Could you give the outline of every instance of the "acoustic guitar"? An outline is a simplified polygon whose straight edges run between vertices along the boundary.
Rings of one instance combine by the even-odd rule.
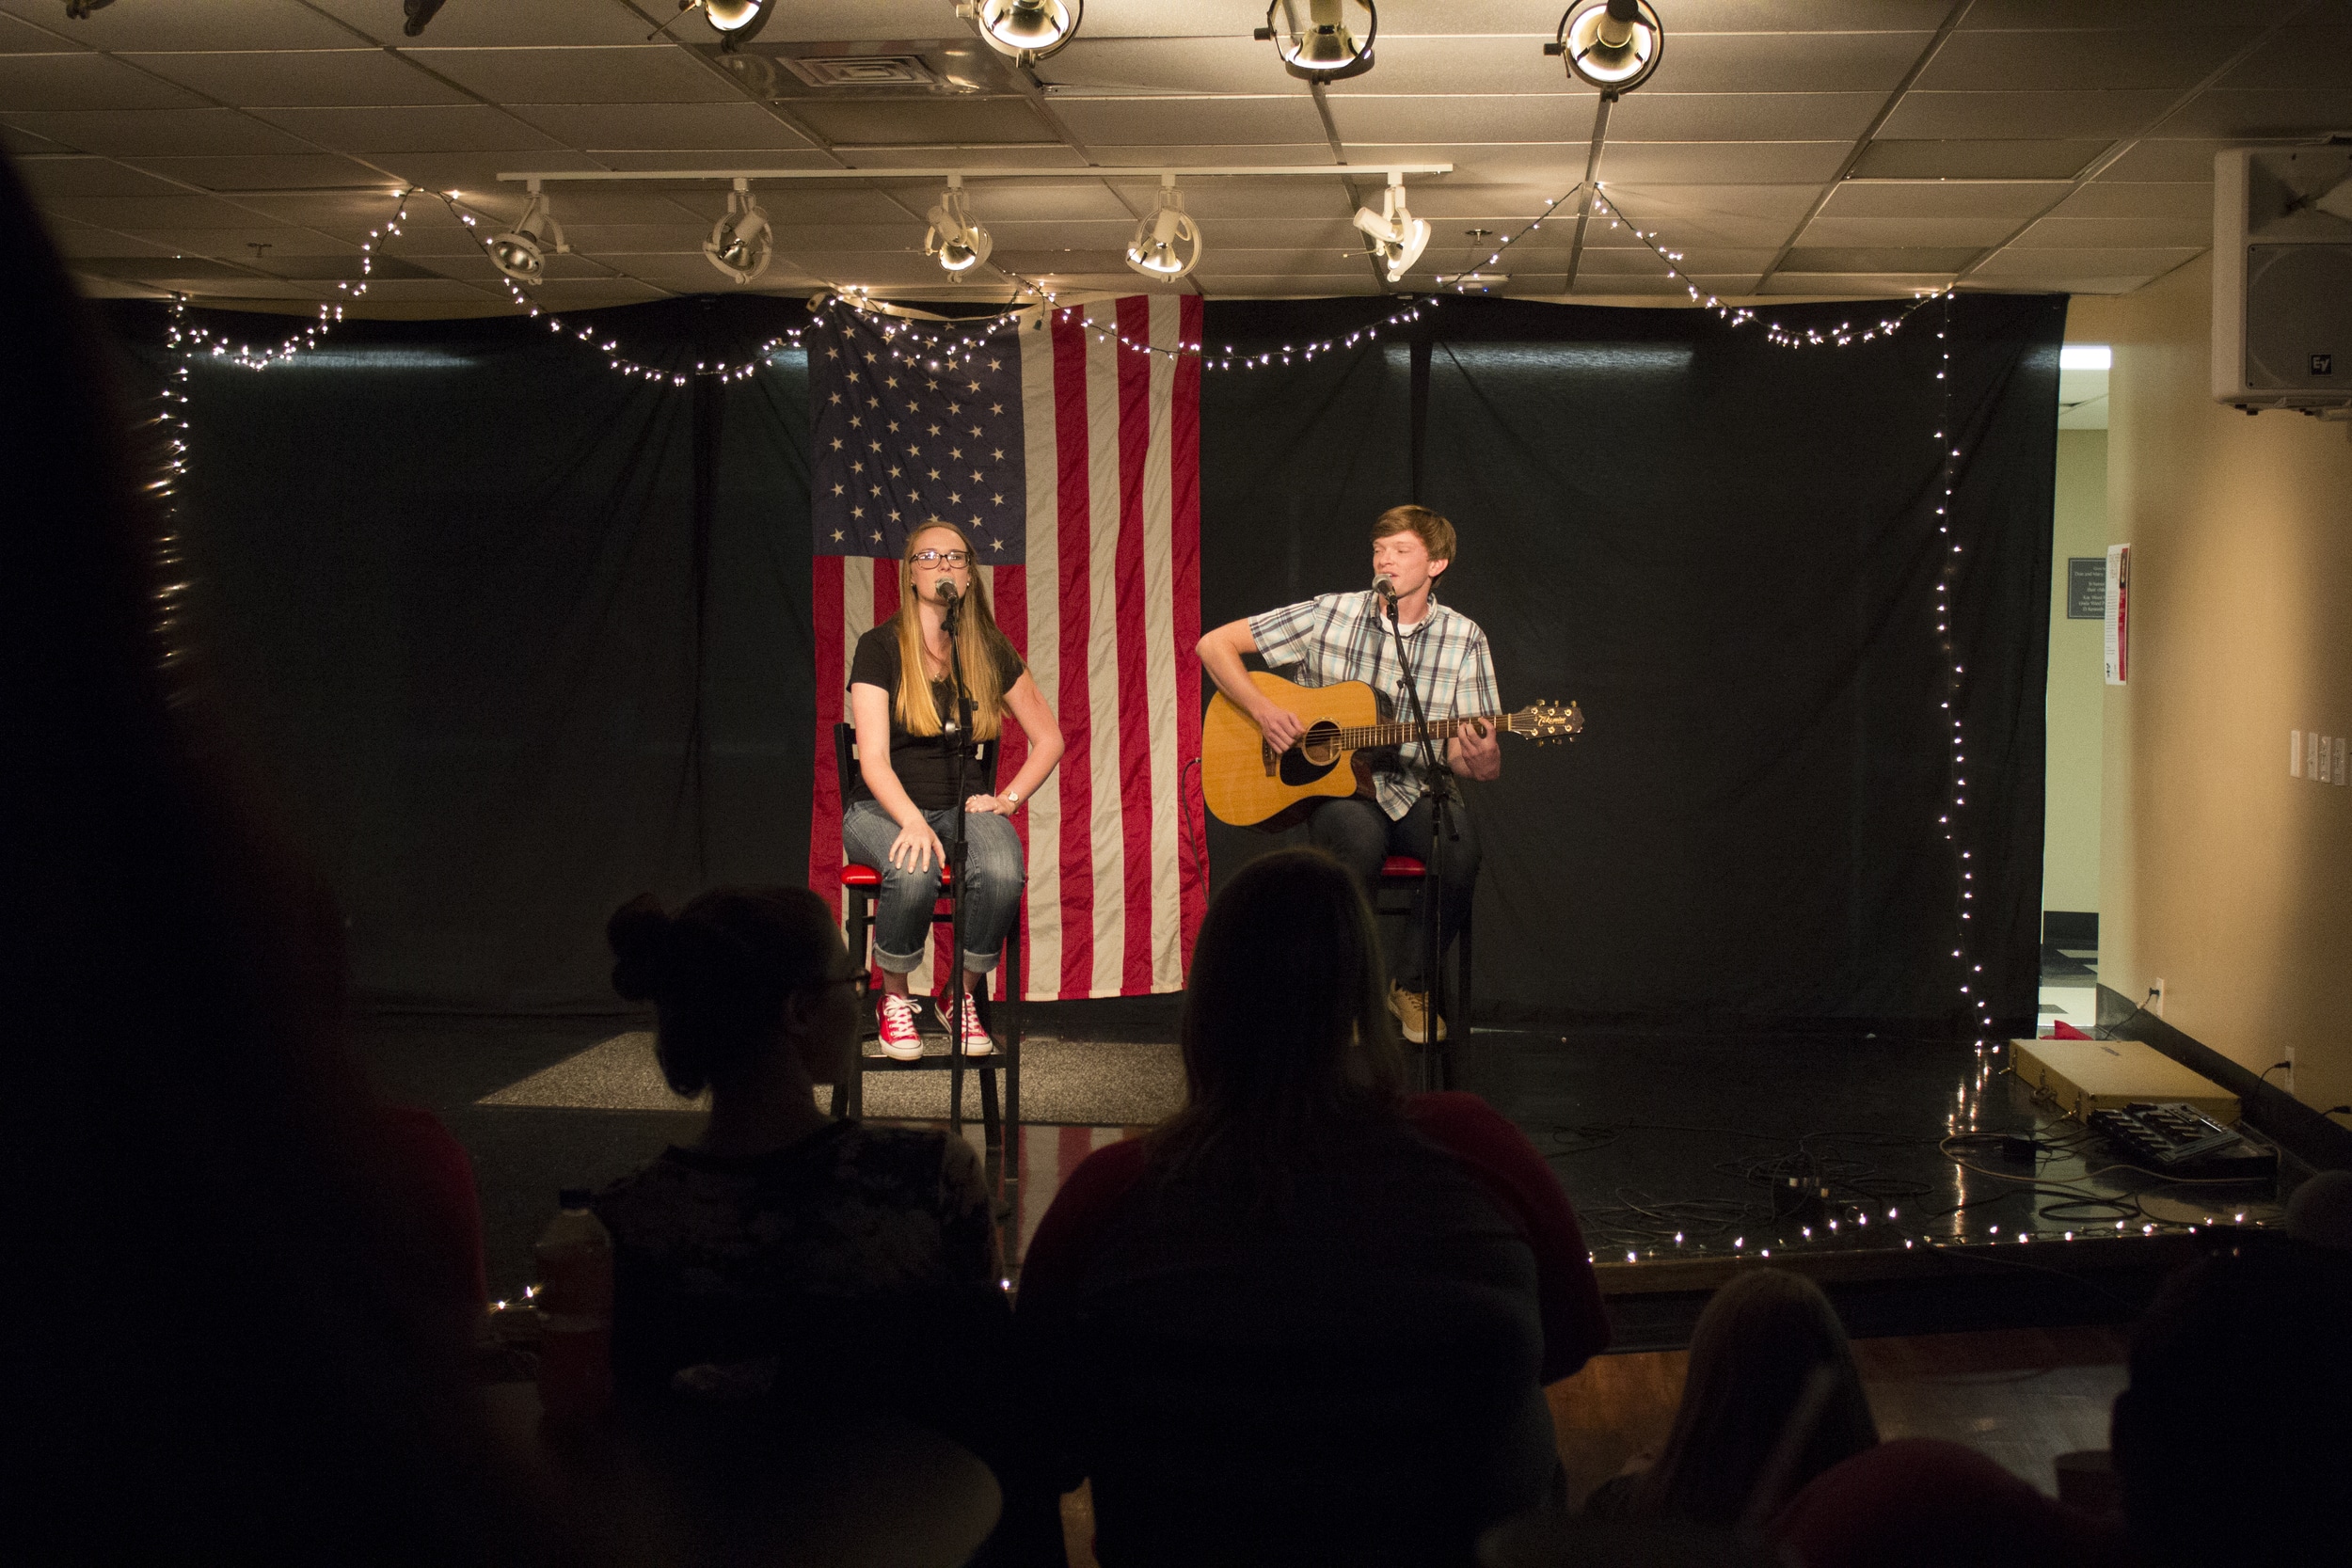
[[[1366,790],[1353,755],[1361,749],[1401,746],[1451,737],[1465,720],[1539,742],[1574,737],[1584,726],[1578,704],[1537,703],[1514,713],[1458,716],[1420,723],[1383,721],[1377,692],[1368,684],[1354,681],[1307,689],[1264,671],[1249,673],[1258,689],[1308,725],[1298,743],[1277,754],[1250,718],[1221,692],[1216,694],[1203,719],[1201,776],[1208,809],[1220,820],[1233,826],[1281,827],[1319,797],[1347,797]]]

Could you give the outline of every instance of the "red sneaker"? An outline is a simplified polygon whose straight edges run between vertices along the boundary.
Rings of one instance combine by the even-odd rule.
[[[993,1038],[981,1022],[972,992],[966,991],[963,995],[958,1019],[952,1030],[963,1053],[968,1056],[993,1054],[994,1047]],[[951,1008],[944,1000],[940,1010],[944,1017]]]
[[[923,1054],[922,1043],[916,1029],[914,1005],[912,998],[883,991],[880,996],[878,1009],[880,1048],[883,1055],[895,1060],[909,1061],[919,1060]]]

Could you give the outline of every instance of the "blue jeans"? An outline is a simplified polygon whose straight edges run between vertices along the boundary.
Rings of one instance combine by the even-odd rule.
[[[910,872],[890,863],[889,851],[900,831],[897,822],[871,800],[854,802],[843,817],[842,837],[850,861],[878,869],[882,879],[873,928],[874,959],[882,970],[902,974],[916,969],[929,944],[932,912],[941,889],[942,867],[935,858],[925,871]],[[962,894],[964,968],[974,973],[993,972],[1017,912],[1026,876],[1023,847],[1010,820],[994,813],[966,813],[967,873]],[[950,808],[923,814],[944,846],[947,843],[954,812]]]

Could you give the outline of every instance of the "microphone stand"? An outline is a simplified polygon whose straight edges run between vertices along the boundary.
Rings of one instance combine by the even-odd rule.
[[[1440,902],[1446,843],[1458,835],[1450,814],[1454,799],[1453,779],[1446,759],[1446,747],[1428,734],[1428,722],[1403,640],[1400,615],[1394,596],[1379,594],[1382,610],[1388,620],[1399,659],[1409,720],[1421,732],[1426,790],[1432,801],[1432,849],[1424,863],[1422,930],[1425,1011],[1422,1058],[1423,1088],[1443,1088],[1450,1075],[1443,1069],[1436,1030],[1442,1014]],[[1424,593],[1424,622],[1434,610],[1434,581]]]
[[[956,737],[949,750],[953,758],[953,815],[947,847],[951,910],[950,922],[952,978],[947,989],[949,1015],[946,1021],[949,1051],[951,1127],[961,1131],[961,1080],[963,1059],[961,1022],[964,988],[964,897],[967,884],[966,768],[972,749],[974,714],[971,695],[961,669],[957,626],[965,595],[959,594],[946,601],[943,625],[949,645],[948,661],[956,705]]]

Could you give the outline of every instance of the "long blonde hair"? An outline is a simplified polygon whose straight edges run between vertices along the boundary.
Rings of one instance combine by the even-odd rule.
[[[911,735],[940,735],[945,727],[927,674],[913,567],[916,541],[933,531],[953,532],[973,569],[966,607],[957,625],[957,652],[973,703],[975,737],[991,738],[1000,734],[1004,694],[998,655],[1010,644],[994,622],[985,581],[968,536],[954,524],[933,520],[910,532],[901,561],[898,634],[901,669],[893,708],[898,721]]]

